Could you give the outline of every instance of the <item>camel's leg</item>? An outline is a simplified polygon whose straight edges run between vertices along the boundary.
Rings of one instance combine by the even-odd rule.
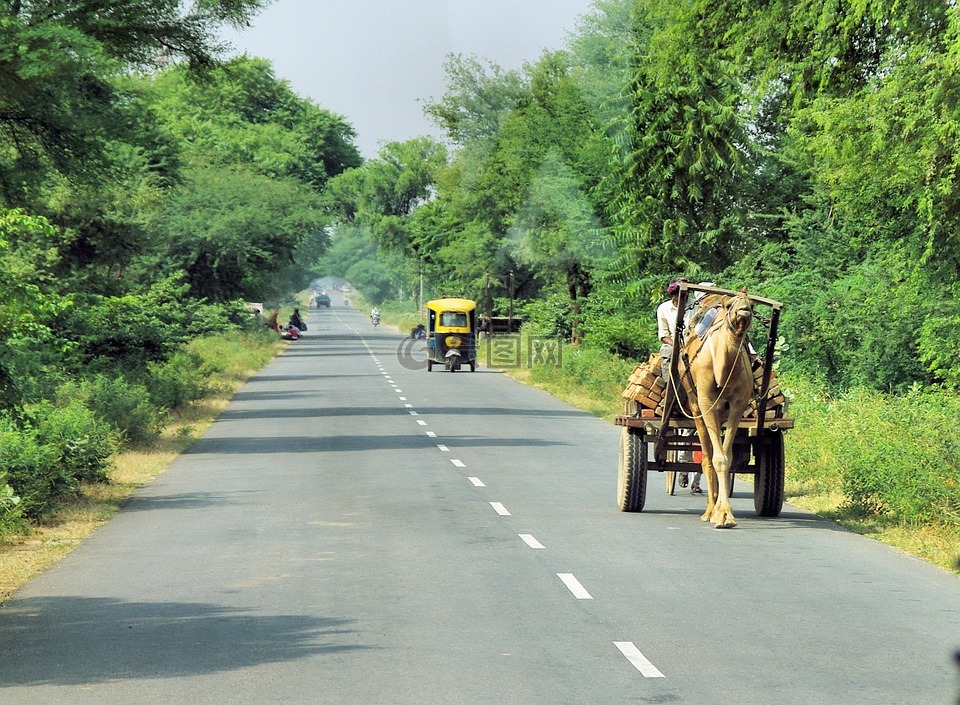
[[[711,460],[711,494],[708,500],[707,510],[703,516],[703,520],[709,520],[718,528],[726,528],[735,526],[735,522],[729,502],[729,478],[730,456],[725,453],[725,443],[721,435],[719,405],[715,404],[703,415],[702,424],[705,428],[705,434],[709,440],[709,449],[704,446],[703,451],[705,460],[709,452]],[[698,421],[699,428],[702,421]]]
[[[700,519],[706,522],[712,518],[718,495],[718,478],[713,463],[713,449],[712,438],[708,428],[698,414],[695,422],[701,445],[702,459],[701,464],[707,488],[707,501],[705,510]]]
[[[733,454],[733,446],[741,418],[747,404],[731,404],[727,424],[727,429],[719,452],[715,456],[716,471],[718,475],[719,495],[712,521],[717,528],[732,528],[736,523],[730,502],[730,472]]]

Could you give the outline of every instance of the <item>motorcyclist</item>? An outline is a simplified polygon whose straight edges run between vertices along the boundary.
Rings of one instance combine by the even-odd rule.
[[[370,314],[370,318],[375,326],[379,324],[380,318],[380,313],[378,307],[373,307]]]

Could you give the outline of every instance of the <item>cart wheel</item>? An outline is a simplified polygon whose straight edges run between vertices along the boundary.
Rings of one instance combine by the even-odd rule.
[[[676,471],[665,471],[666,483],[666,493],[672,496],[675,494],[676,476]]]
[[[645,496],[647,477],[647,471],[645,455],[646,445],[643,441],[641,435],[628,427],[622,427],[621,434],[619,456],[617,499],[620,510],[626,512],[641,512],[645,503]]]
[[[754,501],[755,509],[759,516],[766,517],[778,517],[783,505],[783,499],[785,475],[785,455],[783,437],[781,432],[767,432],[762,439],[759,439],[754,451],[757,456],[757,468],[754,480]]]

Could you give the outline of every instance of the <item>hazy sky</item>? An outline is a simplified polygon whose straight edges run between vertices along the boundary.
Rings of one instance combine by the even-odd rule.
[[[578,17],[591,8],[591,0],[276,0],[242,32],[227,31],[224,36],[237,50],[270,60],[278,77],[288,80],[295,91],[326,109],[344,116],[357,132],[357,144],[366,158],[375,157],[380,142],[405,140],[423,134],[439,134],[422,113],[422,100],[441,97],[446,87],[442,64],[449,53],[472,54],[495,62],[504,68],[518,68],[526,61],[536,60],[545,49],[562,49],[567,33],[575,28]]]

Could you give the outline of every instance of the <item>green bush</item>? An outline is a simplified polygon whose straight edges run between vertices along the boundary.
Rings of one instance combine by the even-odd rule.
[[[796,484],[800,492],[842,490],[848,510],[861,514],[882,514],[900,523],[915,524],[934,520],[960,527],[960,442],[952,425],[960,412],[960,398],[956,394],[932,391],[912,391],[902,395],[889,395],[859,388],[836,396],[827,394],[820,385],[799,381],[787,375],[780,380],[794,399],[790,410],[798,422],[786,445],[791,482]]]
[[[569,340],[572,333],[572,306],[568,296],[559,294],[553,294],[545,298],[528,301],[522,308],[520,315],[523,319],[524,332],[536,335],[554,336]]]
[[[26,407],[23,412],[24,424],[34,430],[38,443],[56,448],[62,472],[77,480],[106,482],[110,456],[117,450],[116,435],[112,428],[77,399],[62,408],[46,401]]]
[[[112,429],[79,401],[74,400],[61,408],[47,401],[26,407],[19,422],[9,415],[0,416],[0,534],[23,518],[34,519],[42,517],[56,507],[63,497],[76,492],[82,481],[106,481],[110,457],[116,449],[115,436]]]
[[[176,409],[183,408],[191,402],[204,398],[211,393],[209,379],[210,375],[201,356],[197,353],[189,350],[180,350],[164,363],[150,363],[145,381],[151,399],[156,406],[166,409]]]
[[[23,509],[21,499],[7,482],[6,476],[0,472],[0,537],[22,530],[23,526]]]
[[[156,440],[166,421],[165,411],[154,406],[146,386],[130,382],[121,377],[109,377],[98,373],[92,378],[68,385],[61,392],[60,399],[77,399],[81,401],[104,421],[121,434],[124,441],[133,444],[145,444]]]
[[[34,430],[20,428],[6,416],[0,420],[0,474],[11,487],[14,495],[22,498],[16,508],[25,517],[32,519],[40,518],[54,508],[63,496],[76,490],[78,483],[58,462],[58,451],[56,447],[40,443]]]

